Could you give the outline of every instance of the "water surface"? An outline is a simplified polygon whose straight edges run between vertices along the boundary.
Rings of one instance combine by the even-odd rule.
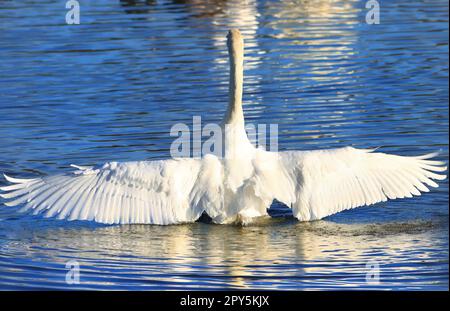
[[[43,176],[69,170],[69,164],[92,165],[108,161],[126,161],[169,158],[170,127],[180,121],[191,125],[193,115],[201,115],[203,124],[220,121],[226,109],[228,70],[225,36],[229,27],[241,28],[245,41],[244,111],[248,122],[279,125],[279,150],[318,149],[347,146],[362,148],[381,147],[381,151],[405,155],[421,154],[441,150],[440,160],[448,160],[448,1],[381,1],[381,24],[369,26],[365,21],[365,1],[211,1],[130,1],[81,1],[81,25],[66,25],[64,1],[2,1],[0,12],[0,171],[19,177]],[[348,211],[311,223],[297,223],[287,208],[275,203],[270,212],[273,217],[247,227],[223,226],[201,223],[173,226],[107,226],[83,222],[67,222],[17,214],[16,208],[0,207],[0,289],[391,289],[448,289],[448,182],[444,181],[437,190],[417,198],[390,202]],[[66,284],[66,262],[76,260],[81,266],[80,284]],[[380,266],[380,283],[366,282],[367,266],[374,263]]]

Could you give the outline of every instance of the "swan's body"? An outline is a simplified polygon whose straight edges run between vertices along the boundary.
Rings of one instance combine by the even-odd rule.
[[[238,30],[231,30],[228,36],[228,45],[230,56],[230,102],[223,124],[225,156],[220,157],[210,154],[200,159],[190,158],[120,163],[112,162],[96,167],[78,167],[73,173],[33,179],[18,179],[4,176],[12,185],[1,187],[1,197],[10,200],[4,204],[11,206],[23,204],[22,209],[70,220],[90,220],[102,223],[120,223],[173,224],[196,221],[205,211],[215,223],[247,222],[255,217],[267,215],[267,209],[275,198],[293,209],[293,216],[302,221],[315,220],[348,209],[397,198],[411,197],[429,191],[427,186],[438,187],[432,179],[443,180],[446,176],[438,173],[447,171],[442,162],[430,160],[435,154],[413,157],[404,157],[348,147],[344,148],[318,151],[302,151],[270,152],[256,148],[250,143],[245,131],[242,104],[243,70],[243,40]]]

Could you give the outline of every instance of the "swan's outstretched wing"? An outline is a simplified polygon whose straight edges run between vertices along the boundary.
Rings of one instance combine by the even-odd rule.
[[[203,205],[210,204],[213,200],[205,194],[209,185],[198,185],[205,182],[204,172],[218,171],[217,161],[212,161],[196,159],[172,159],[163,161],[150,161],[118,163],[114,162],[108,163],[98,168],[76,167],[79,169],[72,173],[34,179],[18,179],[4,176],[12,185],[1,187],[0,195],[4,198],[10,200],[4,204],[11,206],[23,204],[22,210],[33,210],[34,214],[43,212],[45,216],[73,220],[93,220],[97,222],[111,224],[122,223],[171,224],[195,221],[203,211]]]
[[[437,154],[430,154],[415,157],[399,156],[348,147],[344,148],[319,151],[288,151],[279,153],[279,167],[278,174],[280,182],[284,184],[282,193],[274,197],[292,207],[294,216],[302,221],[318,219],[344,210],[392,199],[410,197],[429,191],[428,186],[433,187],[439,186],[432,180],[442,180],[446,178],[443,172],[447,169],[441,161],[429,160]]]

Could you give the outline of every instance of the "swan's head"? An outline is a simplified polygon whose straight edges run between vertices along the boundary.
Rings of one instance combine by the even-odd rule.
[[[235,54],[232,56],[237,56],[236,54],[237,54],[242,55],[243,53],[243,39],[241,33],[238,29],[232,29],[228,31],[227,40],[227,44],[230,54]]]

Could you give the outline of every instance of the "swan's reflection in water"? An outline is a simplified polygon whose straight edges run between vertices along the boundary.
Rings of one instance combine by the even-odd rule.
[[[445,275],[439,276],[435,272],[445,264],[445,258],[433,258],[433,249],[441,246],[435,245],[434,238],[438,224],[426,222],[373,224],[365,225],[346,225],[323,221],[308,223],[300,223],[288,218],[261,219],[256,225],[244,227],[213,225],[201,223],[173,226],[158,226],[138,225],[89,228],[81,226],[63,229],[57,228],[34,231],[23,244],[6,244],[2,246],[2,253],[20,253],[22,258],[29,258],[29,263],[3,263],[2,271],[14,271],[15,276],[23,266],[41,270],[41,288],[65,287],[65,263],[70,260],[77,260],[81,267],[81,284],[71,286],[77,288],[175,289],[211,288],[216,289],[232,288],[283,289],[342,287],[371,288],[365,281],[367,263],[376,260],[382,268],[382,278],[387,282],[379,284],[378,288],[391,286],[395,283],[405,284],[405,278],[415,279],[415,274],[429,274],[429,283],[440,284],[445,281]]]

